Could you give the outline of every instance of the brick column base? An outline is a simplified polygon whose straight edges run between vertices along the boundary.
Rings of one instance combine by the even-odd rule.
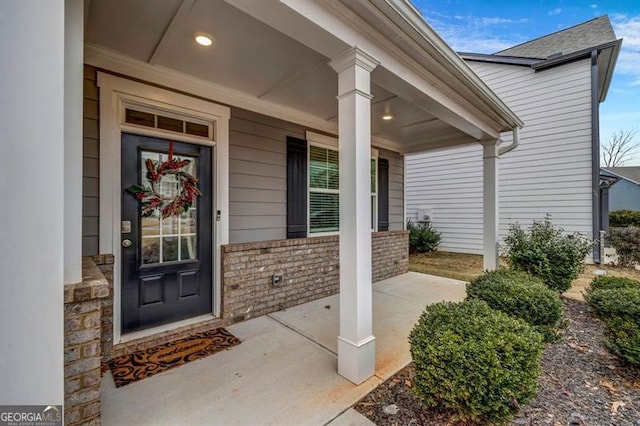
[[[101,300],[109,296],[110,292],[109,283],[97,267],[91,258],[83,258],[83,279],[81,283],[64,285],[64,389],[65,393],[64,410],[66,425],[89,424],[100,424],[100,405],[102,305]]]

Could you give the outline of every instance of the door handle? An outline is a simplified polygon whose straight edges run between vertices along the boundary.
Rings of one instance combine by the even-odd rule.
[[[132,246],[132,241],[128,239],[126,239],[122,241],[122,245],[124,248],[128,248]]]

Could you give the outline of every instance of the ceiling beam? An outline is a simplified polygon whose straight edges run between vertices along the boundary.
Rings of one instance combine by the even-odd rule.
[[[316,63],[302,68],[297,71],[290,74],[286,76],[279,81],[274,84],[263,92],[256,97],[260,99],[267,97],[271,94],[288,86],[303,78],[309,74],[312,74],[318,70],[323,67],[328,67],[327,60],[323,58],[322,60]]]
[[[190,11],[196,0],[182,0],[181,4],[177,8],[171,20],[165,29],[154,49],[147,62],[154,65],[157,64],[161,56],[162,51],[166,43],[175,31],[178,24],[182,22]]]

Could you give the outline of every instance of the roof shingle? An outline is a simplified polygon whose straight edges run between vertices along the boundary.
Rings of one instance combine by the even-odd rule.
[[[640,183],[640,166],[630,166],[628,167],[603,167],[603,169],[615,174],[628,180],[630,180],[636,183]]]
[[[552,55],[560,54],[565,55],[574,52],[586,49],[616,40],[615,34],[608,16],[605,15],[577,25],[515,46],[495,53],[495,55],[546,59]]]

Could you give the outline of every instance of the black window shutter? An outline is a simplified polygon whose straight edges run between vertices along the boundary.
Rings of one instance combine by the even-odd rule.
[[[307,141],[305,140],[292,137],[287,137],[287,238],[307,238],[307,198],[308,194],[307,185]]]
[[[378,231],[388,231],[389,227],[389,163],[387,159],[378,158],[378,165]]]

